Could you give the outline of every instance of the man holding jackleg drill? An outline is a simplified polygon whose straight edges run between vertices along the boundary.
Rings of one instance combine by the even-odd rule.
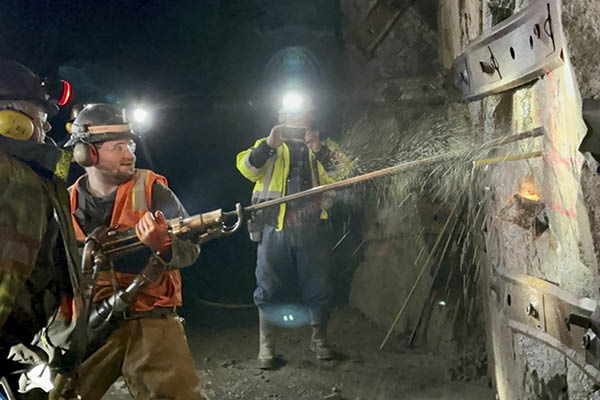
[[[182,305],[182,281],[179,269],[192,264],[197,259],[200,249],[196,243],[170,236],[165,218],[184,217],[188,215],[169,187],[165,178],[149,170],[135,169],[135,144],[130,126],[123,119],[121,110],[106,104],[93,104],[85,107],[73,122],[72,136],[65,146],[74,146],[74,159],[87,170],[70,189],[71,213],[77,238],[82,241],[100,225],[120,231],[134,228],[138,239],[151,250],[147,263],[164,267],[159,276],[137,293],[129,307],[121,316],[117,327],[95,352],[88,357],[78,369],[76,379],[63,379],[53,394],[54,399],[82,398],[87,400],[100,399],[112,384],[122,375],[134,399],[205,399],[198,387],[198,380],[183,328],[175,310]],[[115,264],[112,270],[99,272],[93,300],[97,306],[131,284],[144,267],[143,263],[125,260]]]

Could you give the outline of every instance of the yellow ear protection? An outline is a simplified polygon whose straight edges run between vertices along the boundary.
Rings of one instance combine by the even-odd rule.
[[[80,141],[81,142],[76,143],[73,149],[73,160],[83,167],[92,167],[98,163],[98,150],[94,144]]]
[[[11,139],[22,140],[29,140],[33,135],[35,129],[34,126],[33,121],[30,117],[23,113],[18,111],[7,109],[0,110],[0,134]]]

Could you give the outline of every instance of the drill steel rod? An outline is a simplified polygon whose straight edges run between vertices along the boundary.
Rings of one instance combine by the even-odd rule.
[[[234,211],[223,213],[219,210],[209,213],[195,215],[184,219],[184,221],[202,221],[205,215],[214,219],[215,215],[228,217],[237,215],[241,216],[242,212],[249,214],[261,209],[271,207],[295,200],[363,182],[382,176],[389,175],[424,166],[436,164],[457,157],[464,156],[465,152],[456,151],[419,160],[411,161],[361,175],[330,184],[320,186],[276,199],[253,205]],[[110,248],[105,248],[103,252],[107,255],[135,249],[143,246],[132,229],[131,230],[119,237],[109,238]],[[538,137],[544,135],[544,129],[540,127],[520,134],[487,142],[477,148],[479,151],[493,148],[530,138]],[[484,164],[518,159],[519,155],[514,155],[495,159],[473,161]],[[166,222],[173,229],[181,223],[180,219],[176,218]],[[528,153],[525,157],[532,157]],[[238,217],[238,222],[242,221]]]
[[[316,187],[300,192],[246,207],[244,211],[250,213],[261,209],[275,206],[283,203],[337,189],[373,179],[379,177],[393,174],[420,167],[438,163],[452,158],[461,156],[465,152],[452,152],[450,153],[442,154],[419,160],[411,161],[343,180],[329,184]],[[539,127],[529,131],[498,140],[486,142],[477,149],[482,150],[490,149],[519,141],[544,135],[544,127]]]
[[[537,151],[533,152],[520,154],[515,154],[497,157],[477,160],[473,161],[473,167],[479,167],[487,165],[500,163],[510,161],[514,161],[535,158],[543,156],[542,151]]]

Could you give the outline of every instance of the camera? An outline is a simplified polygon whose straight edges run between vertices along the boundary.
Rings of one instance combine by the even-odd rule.
[[[297,139],[304,140],[305,134],[308,128],[304,127],[294,126],[289,125],[285,125],[283,128],[283,138],[286,139]]]

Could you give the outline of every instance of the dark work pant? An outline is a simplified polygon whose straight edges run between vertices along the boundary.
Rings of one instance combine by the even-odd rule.
[[[300,299],[308,311],[308,322],[312,325],[319,325],[325,322],[333,296],[333,287],[331,273],[332,230],[328,222],[318,220],[314,223],[292,228],[287,227],[278,233],[273,226],[264,226],[261,242],[258,244],[256,276],[257,280],[257,287],[254,293],[254,303],[269,315],[277,314],[277,308],[292,304],[298,304]]]

